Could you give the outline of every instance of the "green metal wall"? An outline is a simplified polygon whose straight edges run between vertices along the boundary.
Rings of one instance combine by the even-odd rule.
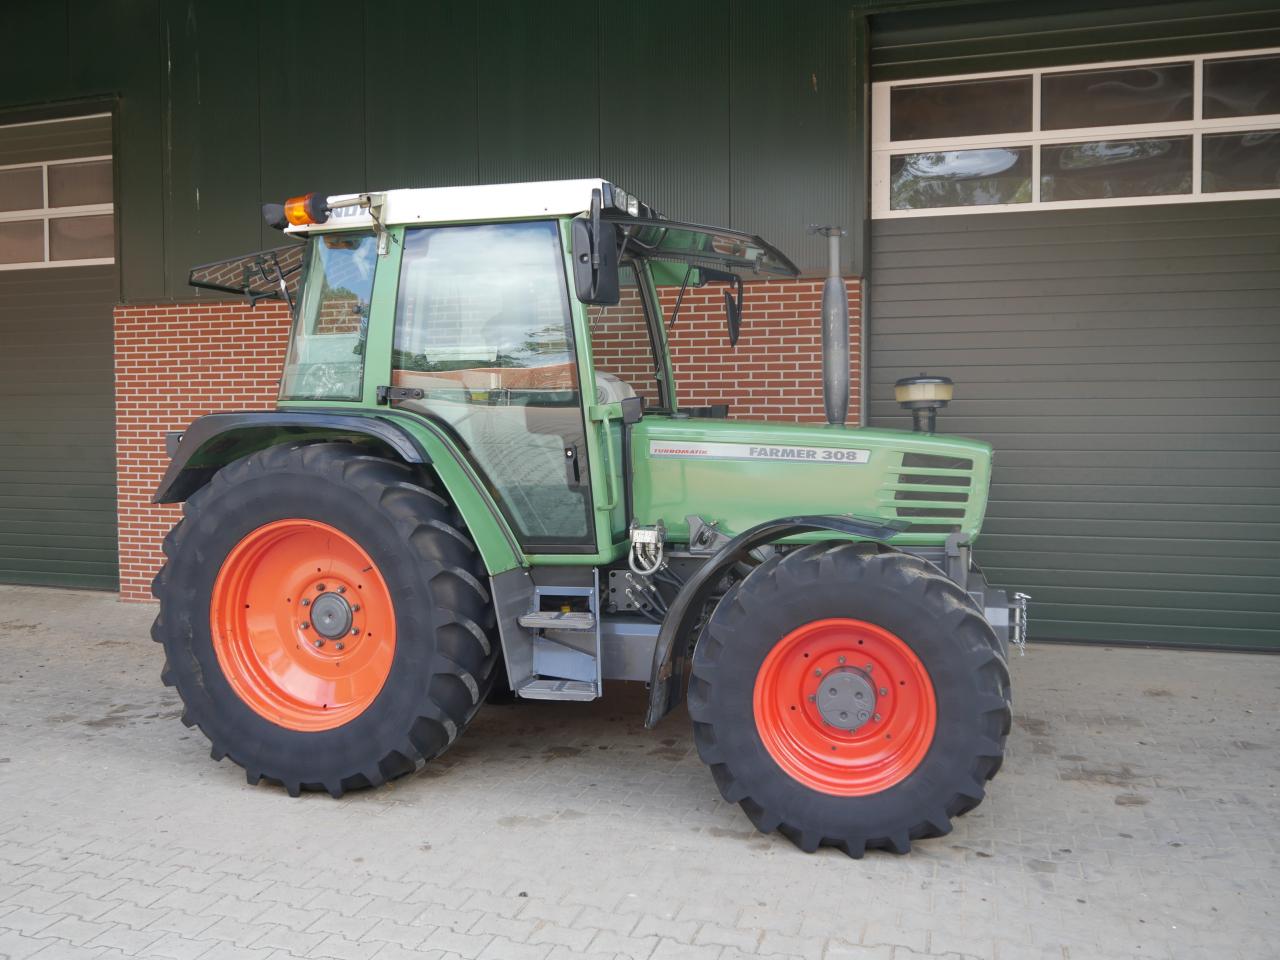
[[[894,379],[925,369],[955,378],[958,398],[939,420],[943,431],[990,440],[996,449],[991,505],[977,554],[993,579],[1033,593],[1033,638],[1280,648],[1280,374],[1280,201],[1250,201],[880,220],[873,223],[868,298],[868,415],[875,426],[907,425],[891,396]],[[872,19],[873,78],[879,80],[1280,45],[1280,13],[1272,3],[1168,4],[1157,23],[1129,8],[1083,0],[1067,12],[1003,4]]]
[[[86,266],[0,272],[0,582],[115,589],[117,584],[116,520],[111,308],[117,297],[116,272],[112,266]]]
[[[337,191],[601,175],[613,178],[673,217],[728,223],[763,233],[808,267],[820,270],[825,247],[804,231],[809,222],[850,222],[854,216],[853,55],[859,21],[852,0],[821,0],[792,7],[758,0],[630,3],[623,0],[568,0],[551,6],[519,0],[369,0],[187,0],[9,0],[4,9],[8,35],[21,38],[0,61],[0,123],[45,104],[105,96],[116,104],[123,297],[134,302],[195,296],[185,283],[188,266],[274,242],[258,216],[259,204],[309,190]]]
[[[1033,638],[1280,647],[1280,260],[1280,200],[882,220],[874,223],[869,350],[869,417],[874,426],[909,427],[891,392],[894,379],[924,370],[953,377],[958,399],[940,415],[940,431],[989,440],[996,450],[990,507],[977,554],[994,582],[1022,588],[1033,595]]]

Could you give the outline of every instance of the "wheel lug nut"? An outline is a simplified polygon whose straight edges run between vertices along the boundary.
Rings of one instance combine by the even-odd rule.
[[[306,630],[310,628],[310,623],[306,621],[301,623],[301,629]]]
[[[864,667],[865,671],[869,673],[873,671],[873,665],[869,663]]]
[[[878,722],[881,720],[881,716],[878,712],[874,716],[874,721]],[[865,714],[864,717],[865,719]]]
[[[340,585],[337,589],[338,594],[345,594],[347,589],[344,585]]]
[[[351,635],[356,636],[360,635],[360,629],[354,626],[351,630]]]
[[[315,586],[317,591],[322,592],[326,589],[326,585],[323,583],[319,583]]]
[[[325,642],[323,638],[316,638],[313,642],[313,644],[317,649],[323,647]]]
[[[811,702],[816,702],[816,695],[809,695],[808,697],[808,701]]]
[[[887,696],[889,692],[887,688],[880,688],[879,693],[880,696]]]
[[[814,673],[816,677],[821,677],[822,673],[821,669],[815,669]]]
[[[335,649],[340,651],[345,649],[345,644],[341,641],[335,641]]]
[[[354,604],[351,609],[353,613],[359,612],[361,608],[359,604]]]
[[[304,607],[310,606],[311,601],[307,598],[303,598],[300,604]]]
[[[845,656],[842,656],[838,657],[838,663],[841,664],[845,664],[846,662],[846,658]]]

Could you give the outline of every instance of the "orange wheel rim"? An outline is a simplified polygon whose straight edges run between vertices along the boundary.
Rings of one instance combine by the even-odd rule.
[[[326,524],[302,518],[271,522],[249,533],[230,551],[216,579],[211,596],[210,617],[214,650],[223,673],[235,693],[256,713],[281,727],[308,732],[332,729],[353,720],[375,700],[389,675],[396,644],[394,610],[386,583],[368,554],[349,536]]]
[[[898,636],[874,624],[851,619],[836,618],[811,621],[785,635],[768,654],[757,673],[753,701],[757,732],[770,755],[791,778],[819,792],[840,796],[863,796],[881,792],[906,778],[920,765],[932,743],[936,725],[936,702],[930,678],[918,656]]]

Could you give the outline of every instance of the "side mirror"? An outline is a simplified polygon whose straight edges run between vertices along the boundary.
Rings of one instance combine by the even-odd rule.
[[[577,219],[572,222],[572,250],[575,291],[578,298],[583,304],[614,305],[620,301],[619,267],[617,262],[618,236],[616,224],[604,222],[601,218],[601,201],[600,190],[592,190],[592,202],[589,220]]]
[[[728,291],[724,291],[725,308],[728,338],[732,348],[736,346],[740,335],[741,325],[741,292],[739,288],[739,300],[735,300]]]
[[[732,347],[736,347],[741,331],[744,285],[739,275],[726,271],[702,267],[699,278],[702,283],[711,282],[723,282],[732,286],[732,293],[727,289],[724,293],[725,312],[728,338]]]

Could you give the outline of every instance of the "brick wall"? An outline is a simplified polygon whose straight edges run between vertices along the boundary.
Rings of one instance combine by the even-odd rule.
[[[180,515],[179,505],[155,505],[149,502],[167,463],[164,447],[164,432],[183,429],[198,416],[228,410],[267,408],[274,404],[288,329],[287,310],[271,301],[251,310],[241,302],[185,305],[122,306],[115,309],[115,367],[121,599],[150,600],[150,582],[161,562],[160,540]],[[821,279],[815,280],[748,282],[745,287],[743,331],[736,350],[729,350],[723,319],[723,284],[688,290],[670,338],[681,405],[729,402],[731,416],[817,423],[824,420],[821,377]],[[849,423],[860,422],[858,396],[860,292],[857,279],[849,280],[851,327],[851,391]],[[663,289],[663,307],[668,316],[675,299],[675,290]]]
[[[151,498],[167,463],[164,444],[165,431],[184,429],[195,417],[228,410],[268,408],[274,403],[288,330],[288,311],[279,303],[267,302],[250,311],[243,303],[119,307],[114,311],[120,592],[124,600],[150,600],[150,583],[161,562],[160,542],[181,513],[180,505],[152,505]]]

